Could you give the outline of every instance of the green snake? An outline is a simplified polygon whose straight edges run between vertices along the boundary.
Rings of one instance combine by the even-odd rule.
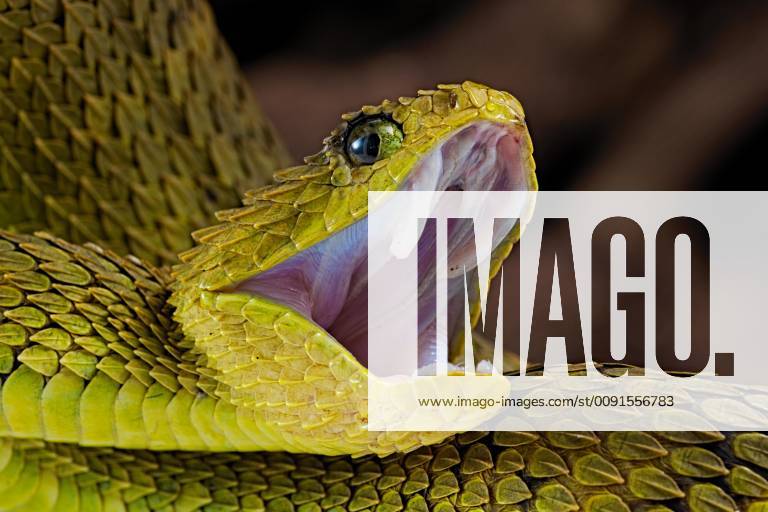
[[[368,191],[408,188],[537,188],[531,145],[521,105],[509,94],[472,82],[445,86],[343,115],[342,122],[304,164],[269,174],[286,164],[285,152],[252,99],[204,1],[100,0],[96,1],[8,0],[0,5],[0,242],[0,510],[265,510],[277,512],[509,510],[574,511],[768,511],[768,437],[760,433],[680,432],[469,432],[464,434],[375,432],[366,430],[368,373],[363,363],[353,318],[358,239],[350,235],[366,216]],[[512,232],[494,249],[493,273],[510,251],[517,233]],[[468,165],[466,157],[480,153],[485,160]],[[286,297],[287,283],[300,292]],[[237,207],[238,191],[250,189]]]

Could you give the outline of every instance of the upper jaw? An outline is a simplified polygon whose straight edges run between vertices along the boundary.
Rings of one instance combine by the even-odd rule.
[[[427,154],[415,167],[401,187],[401,190],[433,190],[437,191],[452,190],[483,191],[506,190],[528,190],[532,188],[531,178],[525,167],[524,143],[525,131],[515,124],[499,124],[488,121],[481,121],[467,125],[448,138]]]
[[[365,217],[271,268],[237,284],[234,290],[268,298],[291,308],[314,322],[333,336],[363,364],[367,363],[367,223]],[[462,127],[439,143],[417,162],[399,188],[403,190],[534,190],[536,186],[530,165],[530,155],[525,128],[515,124],[500,124],[487,121],[479,121]]]

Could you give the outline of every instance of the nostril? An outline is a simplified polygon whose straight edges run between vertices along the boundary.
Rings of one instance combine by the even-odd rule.
[[[446,191],[464,191],[464,185],[461,181],[456,183],[452,184],[446,188]]]

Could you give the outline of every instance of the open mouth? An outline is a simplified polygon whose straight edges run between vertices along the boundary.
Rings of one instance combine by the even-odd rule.
[[[356,357],[360,363],[367,366],[368,318],[367,220],[363,219],[277,265],[240,283],[235,290],[268,298],[292,308],[324,329]],[[528,191],[533,189],[528,160],[530,156],[523,140],[524,127],[481,121],[464,127],[441,142],[417,163],[401,186],[400,190]],[[448,234],[461,241],[455,253],[461,255],[458,263],[471,270],[474,264],[474,254],[470,257],[469,235],[460,231]],[[458,294],[464,290],[452,286],[449,290],[449,307]],[[419,330],[434,329],[434,323],[428,317]],[[515,226],[509,226],[505,235]],[[433,346],[424,349],[432,352]]]

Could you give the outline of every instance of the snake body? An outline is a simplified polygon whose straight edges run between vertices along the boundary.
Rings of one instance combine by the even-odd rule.
[[[237,207],[237,191],[264,183],[269,173],[286,162],[283,150],[253,101],[213,23],[208,5],[198,0],[61,2],[57,0],[0,1],[0,155],[0,253],[0,510],[115,510],[424,511],[477,510],[607,511],[688,509],[696,511],[768,510],[768,436],[753,432],[562,432],[374,433],[365,429],[367,369],[330,334],[294,309],[238,287],[366,218],[368,190],[393,190],[406,184],[416,163],[450,136],[479,121],[505,126],[517,139],[523,184],[535,188],[530,141],[520,105],[511,95],[471,82],[445,86],[343,115],[343,123],[325,140],[323,150],[299,166],[276,172],[274,184],[251,190]],[[364,117],[391,119],[403,127],[403,147],[373,164],[353,165],[341,144],[350,127]],[[493,273],[516,240],[513,232],[494,251]],[[215,210],[220,222],[187,236],[188,231],[208,225]],[[166,265],[181,251],[181,263],[172,269]]]

